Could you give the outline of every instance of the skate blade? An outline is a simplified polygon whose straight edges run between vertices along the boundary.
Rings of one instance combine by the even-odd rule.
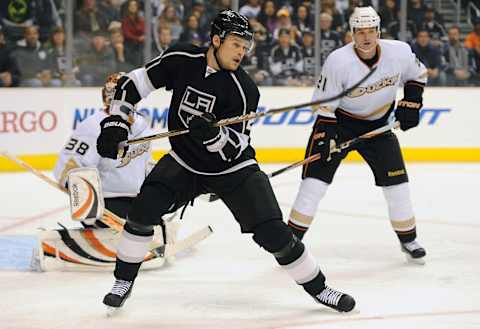
[[[118,307],[106,306],[106,316],[109,317],[113,317],[120,312],[120,307]]]
[[[408,255],[406,255],[406,257],[407,263],[415,265],[425,265],[426,263],[424,257],[420,258],[414,258]]]

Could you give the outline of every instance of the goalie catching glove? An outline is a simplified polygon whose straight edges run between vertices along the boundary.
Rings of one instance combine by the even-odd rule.
[[[218,153],[224,161],[229,162],[238,158],[248,145],[248,136],[247,136],[227,127],[215,127],[216,119],[214,113],[206,112],[199,116],[194,116],[189,123],[189,135],[195,139],[201,140],[209,152]]]
[[[128,133],[130,128],[130,124],[119,115],[112,115],[107,117],[100,122],[101,132],[97,139],[97,151],[99,155],[106,158],[117,159],[119,143],[128,140]],[[125,155],[128,149],[126,145],[123,151],[123,155]]]

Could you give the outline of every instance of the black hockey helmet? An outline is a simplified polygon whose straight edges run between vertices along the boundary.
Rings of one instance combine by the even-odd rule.
[[[216,17],[212,23],[210,35],[213,40],[213,35],[218,35],[222,41],[229,34],[233,34],[238,36],[252,43],[254,34],[253,30],[250,25],[247,17],[240,14],[232,10],[228,9],[220,12]]]

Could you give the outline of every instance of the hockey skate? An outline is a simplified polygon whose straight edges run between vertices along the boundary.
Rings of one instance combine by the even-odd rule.
[[[118,310],[122,307],[128,297],[130,296],[133,285],[133,281],[129,281],[116,279],[114,284],[110,293],[104,296],[103,302],[107,307],[107,316],[111,316]]]
[[[414,241],[409,242],[405,243],[401,243],[401,250],[406,254],[407,260],[408,262],[416,264],[424,265],[425,261],[424,257],[426,256],[426,252],[424,248],[422,247],[414,240]]]
[[[327,286],[326,285],[321,292],[317,294],[312,296],[316,302],[324,305],[334,309],[340,312],[350,312],[355,306],[355,300],[349,295],[338,291]]]

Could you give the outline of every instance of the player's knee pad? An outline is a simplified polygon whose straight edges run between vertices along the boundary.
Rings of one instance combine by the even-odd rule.
[[[253,232],[254,233],[253,238],[256,243],[266,250],[274,255],[280,265],[288,264],[299,258],[304,250],[304,246],[302,242],[295,237],[289,227],[281,220],[270,220],[272,221],[264,222],[256,227]]]
[[[129,221],[146,226],[160,224],[163,215],[174,210],[175,204],[175,200],[172,192],[162,184],[146,184],[148,185],[143,185],[140,192],[133,202],[128,214]]]
[[[402,220],[409,219],[414,217],[413,209],[410,196],[409,187],[409,183],[404,183],[385,187],[382,187],[383,192],[388,206],[389,216],[390,220]]]
[[[314,178],[308,178],[303,179],[293,207],[294,210],[304,215],[313,217],[318,207],[319,202],[325,195],[329,185],[321,180]]]
[[[124,226],[124,230],[134,235],[147,236],[153,235],[154,229],[153,225],[145,225],[141,223],[137,223],[128,219]]]

